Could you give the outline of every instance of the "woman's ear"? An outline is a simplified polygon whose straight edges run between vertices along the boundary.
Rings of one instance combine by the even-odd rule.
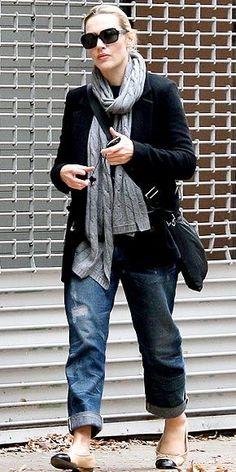
[[[132,31],[128,31],[126,35],[126,45],[128,52],[130,52],[136,50],[137,44],[137,36],[135,31],[133,29]]]

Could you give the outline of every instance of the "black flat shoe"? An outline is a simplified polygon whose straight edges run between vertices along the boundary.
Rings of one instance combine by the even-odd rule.
[[[155,464],[158,471],[163,471],[175,472],[181,470],[174,461],[167,457],[166,458],[158,459],[156,460],[156,464]]]
[[[93,470],[95,466],[95,459],[93,455],[91,454],[85,455],[81,455],[73,453],[74,454],[70,456],[69,454],[65,453],[58,453],[51,458],[51,465],[58,469],[71,469],[75,471],[79,470],[81,472],[93,472]]]
[[[180,471],[182,470],[182,466],[186,460],[188,452],[188,435],[187,430],[186,428],[185,435],[185,451],[183,454],[163,453],[161,451],[161,440],[157,446],[156,451],[156,463],[155,463],[157,471],[164,472],[164,471],[173,472]]]

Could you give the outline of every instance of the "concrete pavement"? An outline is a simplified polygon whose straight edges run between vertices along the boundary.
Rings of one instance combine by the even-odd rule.
[[[155,469],[155,441],[129,440],[131,441],[105,441],[95,446],[94,450],[97,460],[96,472],[153,472]],[[190,451],[186,465],[182,471],[192,472],[192,464],[201,464],[202,468],[194,469],[198,472],[236,472],[236,434],[229,436],[220,436],[214,439],[207,437],[190,437],[189,446]],[[36,451],[31,452],[29,447],[13,447],[0,449],[0,472],[50,472],[57,471],[50,464],[50,457],[58,451],[52,450],[46,450],[42,443],[42,447],[39,446]]]

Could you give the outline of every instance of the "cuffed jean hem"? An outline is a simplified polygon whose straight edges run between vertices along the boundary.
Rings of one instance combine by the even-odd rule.
[[[92,428],[92,436],[90,437],[94,437],[101,431],[103,424],[103,423],[102,419],[100,415],[90,411],[85,411],[87,412],[76,413],[78,414],[73,415],[68,418],[68,425],[70,433],[73,434],[73,431],[78,428],[82,426],[91,426]]]
[[[159,407],[151,404],[147,402],[146,407],[147,411],[151,413],[159,418],[165,419],[170,418],[175,418],[179,416],[185,411],[188,400],[186,397],[186,400],[182,403],[172,408],[166,407]]]

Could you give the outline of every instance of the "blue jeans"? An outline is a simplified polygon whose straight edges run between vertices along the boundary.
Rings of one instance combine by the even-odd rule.
[[[179,416],[186,409],[185,380],[185,371],[181,345],[181,336],[172,318],[172,314],[178,273],[176,265],[170,265],[153,268],[139,268],[127,259],[120,247],[115,247],[109,288],[106,290],[90,277],[82,279],[73,274],[65,287],[65,304],[69,328],[69,354],[66,369],[68,385],[68,400],[69,428],[70,432],[84,425],[91,425],[93,437],[102,429],[102,421],[100,410],[104,383],[105,355],[109,326],[109,319],[118,285],[121,280],[130,310],[134,327],[136,332],[144,370],[144,380],[147,410],[159,418],[170,418]]]

